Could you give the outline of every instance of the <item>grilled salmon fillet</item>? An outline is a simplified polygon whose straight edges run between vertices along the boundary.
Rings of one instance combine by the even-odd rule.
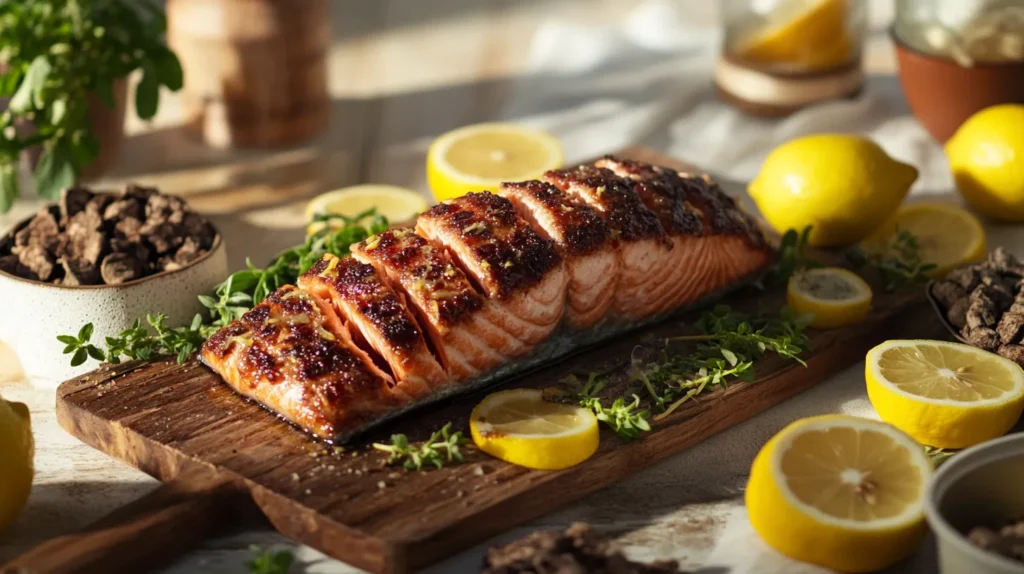
[[[329,301],[356,343],[378,361],[391,375],[398,389],[414,399],[447,382],[447,375],[429,349],[418,326],[409,310],[403,305],[395,291],[380,277],[374,267],[349,257],[341,258],[327,254],[297,281],[298,287],[325,301]]]
[[[525,355],[541,342],[547,339],[558,326],[564,313],[568,280],[563,263],[552,242],[542,237],[519,216],[509,200],[488,192],[468,194],[432,207],[418,218],[415,231],[427,240],[443,246],[487,299],[483,312],[474,316],[482,320],[475,324],[478,336],[487,340],[507,358]]]
[[[606,316],[613,302],[619,261],[612,239],[611,229],[596,211],[585,203],[548,183],[534,180],[534,181],[501,184],[498,194],[511,202],[521,217],[525,220],[543,237],[552,241],[564,261],[568,280],[567,304],[565,320],[569,326],[577,330],[582,330],[593,326]]]
[[[408,402],[409,397],[393,389],[388,376],[379,369],[353,344],[340,320],[328,304],[293,286],[285,286],[269,295],[265,300],[210,338],[201,349],[202,360],[222,376],[226,382],[240,394],[254,399],[317,436],[329,439],[355,428]]]
[[[505,344],[504,337],[492,334],[489,302],[476,291],[460,268],[454,265],[446,249],[430,244],[411,229],[398,229],[387,231],[351,247],[352,257],[376,268],[402,296],[403,300],[414,313],[437,354],[450,382],[464,381],[491,370],[507,361],[506,355],[500,350]]]
[[[326,256],[298,280],[299,287],[285,286],[208,340],[200,351],[204,362],[220,374],[237,392],[255,399],[318,436],[342,439],[405,407],[445,394],[456,386],[474,388],[532,361],[564,356],[566,343],[599,341],[639,321],[658,318],[769,267],[775,257],[753,219],[706,176],[696,176],[645,163],[606,157],[593,165],[548,172],[540,180],[502,184],[498,194],[473,192],[433,207],[419,217],[414,229],[392,229],[351,247],[352,257]],[[571,330],[552,340],[562,324]]]
[[[654,315],[663,308],[665,293],[672,290],[670,279],[674,272],[672,266],[672,243],[667,240],[665,231],[655,214],[647,208],[633,189],[631,182],[607,169],[590,166],[582,166],[572,169],[550,171],[543,176],[543,180],[586,203],[605,219],[618,243],[617,256],[619,263],[614,295],[613,309],[615,314],[626,321]]]
[[[673,246],[668,258],[672,274],[666,281],[674,287],[668,292],[660,291],[661,299],[652,302],[657,311],[667,311],[696,300],[769,264],[773,257],[753,219],[739,209],[733,200],[707,177],[685,175],[671,169],[631,160],[622,160],[609,156],[595,163],[632,182],[633,189],[643,202],[658,218]]]

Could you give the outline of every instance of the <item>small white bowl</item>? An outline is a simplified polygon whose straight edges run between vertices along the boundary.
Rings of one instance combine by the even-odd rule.
[[[58,383],[97,368],[98,362],[92,359],[77,367],[70,367],[70,356],[62,354],[64,344],[55,339],[59,335],[76,335],[83,324],[92,323],[94,330],[91,341],[99,347],[107,337],[119,334],[137,318],[144,320],[147,314],[164,313],[170,326],[186,325],[203,308],[196,296],[208,293],[228,276],[227,253],[219,233],[210,251],[195,261],[180,269],[162,272],[118,285],[64,286],[28,280],[0,271],[0,340],[11,347],[29,377],[53,383]]]
[[[925,504],[926,517],[937,538],[940,573],[945,574],[1024,574],[1024,564],[980,548],[969,541],[965,533],[975,526],[997,526],[1004,521],[1024,517],[1024,433],[1016,433],[981,444],[956,454],[945,463],[934,476],[927,490]]]

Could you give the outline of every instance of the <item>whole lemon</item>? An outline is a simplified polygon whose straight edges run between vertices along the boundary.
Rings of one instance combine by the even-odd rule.
[[[1024,105],[1007,104],[990,107],[976,113],[965,122],[945,145],[945,150],[957,186],[972,208],[994,219],[1015,222],[1024,221]]]
[[[8,402],[0,398],[0,533],[12,523],[27,501],[31,488],[33,473],[34,443],[31,429],[29,412],[26,405],[18,402]]]
[[[757,176],[749,185],[749,192],[768,223],[779,233],[792,229],[800,230],[813,225],[808,243],[817,246],[836,246],[853,244],[866,237],[888,219],[901,203],[918,174],[917,168],[890,158],[882,148],[869,139],[857,136],[840,134],[818,134],[795,139],[779,146],[770,153]]]

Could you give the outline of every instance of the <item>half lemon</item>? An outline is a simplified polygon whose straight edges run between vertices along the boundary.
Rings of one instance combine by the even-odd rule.
[[[892,426],[881,422],[844,415],[826,415],[799,420],[784,428],[763,447],[755,459],[746,491],[746,506],[753,527],[768,544],[789,557],[845,572],[864,572],[882,569],[908,556],[917,546],[924,532],[922,501],[932,466],[923,449],[909,436]]]
[[[881,418],[911,435],[920,443],[936,447],[956,449],[965,448],[1005,434],[1019,419],[1024,408],[1024,371],[1013,361],[972,346],[944,341],[912,340],[891,340],[874,347],[866,356],[866,377],[868,397]]]
[[[377,214],[386,217],[390,223],[408,222],[428,208],[427,199],[421,194],[413,190],[397,186],[378,184],[363,184],[329,191],[315,197],[306,205],[305,218],[308,223],[307,234],[313,234],[327,227],[339,228],[345,224],[339,219],[320,222],[314,222],[314,216],[323,214],[338,215],[353,218],[374,208]]]
[[[547,171],[561,167],[564,162],[564,153],[560,141],[550,133],[513,123],[487,123],[467,126],[441,135],[429,147],[427,159],[427,172],[428,182],[434,196],[440,202],[473,191],[496,191],[502,182],[535,179]]]
[[[584,461],[596,452],[599,442],[598,420],[590,410],[576,406],[546,401],[538,389],[517,389],[494,393],[486,397],[472,412],[470,422],[471,436],[480,450],[507,462],[535,469],[564,469]]]
[[[790,308],[800,314],[813,314],[814,318],[810,325],[816,328],[829,329],[863,321],[871,309],[872,293],[870,286],[856,274],[846,269],[835,267],[827,267],[801,271],[791,277],[787,286],[787,302]]]

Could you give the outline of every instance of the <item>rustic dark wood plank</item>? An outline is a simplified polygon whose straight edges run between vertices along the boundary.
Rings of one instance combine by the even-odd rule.
[[[239,397],[214,374],[196,361],[176,366],[172,360],[132,364],[94,372],[63,384],[58,391],[58,419],[64,428],[84,441],[165,481],[186,481],[192,476],[212,477],[248,494],[281,533],[351,564],[375,572],[403,572],[432,563],[470,545],[604,487],[741,422],[817,384],[859,360],[873,344],[912,330],[918,334],[939,328],[920,290],[911,289],[893,294],[877,293],[874,310],[865,323],[834,331],[814,331],[806,368],[770,357],[757,365],[758,382],[737,384],[693,400],[660,422],[639,441],[625,441],[604,430],[599,451],[583,464],[558,472],[535,471],[509,465],[471,450],[465,463],[425,472],[407,473],[383,466],[384,456],[365,447],[341,451],[314,440],[263,408]],[[507,384],[514,387],[547,387],[575,370],[591,371],[626,362],[636,342],[646,337],[664,337],[687,332],[695,314],[648,328]],[[416,441],[449,420],[465,429],[470,411],[484,394],[478,392],[414,413],[367,437],[367,443],[391,432],[404,432]],[[780,293],[765,295],[748,288],[729,297],[732,306],[747,310],[781,308],[785,297]],[[649,150],[630,150],[621,154],[671,166],[680,164]]]

